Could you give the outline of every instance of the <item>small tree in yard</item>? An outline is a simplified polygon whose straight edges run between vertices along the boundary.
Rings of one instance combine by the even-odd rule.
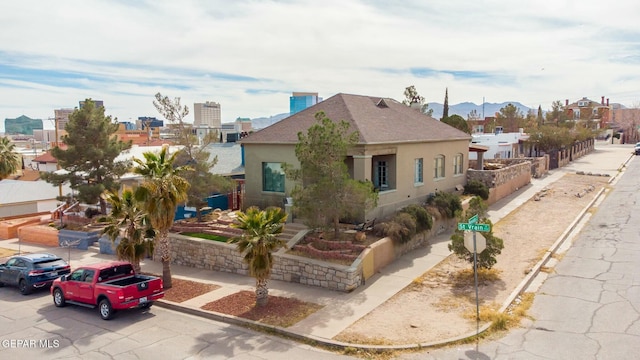
[[[244,261],[248,264],[250,275],[256,279],[256,305],[261,306],[268,304],[268,282],[274,262],[272,254],[280,248],[286,245],[284,241],[277,237],[282,233],[288,215],[281,209],[277,207],[270,207],[262,211],[257,207],[254,206],[249,208],[244,212],[237,212],[237,223],[232,224],[233,227],[243,230],[243,235],[229,239],[229,243],[236,244],[239,252],[244,255]]]
[[[290,165],[285,165],[285,172],[288,177],[301,182],[293,191],[292,195],[295,209],[305,221],[307,225],[313,228],[326,228],[333,227],[336,239],[338,236],[340,219],[362,216],[366,210],[377,203],[377,194],[374,190],[372,183],[355,180],[350,178],[345,161],[348,149],[358,142],[358,132],[348,133],[349,125],[345,120],[337,123],[326,117],[325,112],[319,112],[315,116],[318,123],[308,129],[307,134],[299,133],[295,153],[301,165],[301,169],[293,169]]]
[[[152,254],[154,249],[153,242],[156,232],[152,227],[150,218],[144,209],[144,203],[137,200],[132,190],[127,189],[122,192],[122,197],[115,192],[111,191],[104,194],[103,196],[113,209],[107,218],[108,226],[103,229],[102,234],[106,234],[110,238],[113,243],[120,237],[120,241],[116,248],[116,253],[119,259],[127,260],[132,263],[136,272],[140,273],[140,261],[148,254]]]
[[[0,180],[4,179],[13,174],[20,168],[21,163],[21,159],[19,155],[15,150],[15,146],[8,137],[2,137],[0,140]]]
[[[461,222],[467,222],[471,216],[477,214],[479,218],[479,223],[490,224],[490,231],[482,233],[486,240],[486,249],[477,255],[477,264],[478,268],[491,269],[497,262],[496,258],[504,247],[503,240],[493,235],[493,225],[490,220],[486,217],[487,206],[481,198],[477,196],[470,200],[469,208],[460,219]],[[448,246],[449,250],[456,254],[460,259],[464,259],[473,264],[474,258],[473,253],[467,250],[464,244],[464,232],[457,229],[451,237],[451,242]]]

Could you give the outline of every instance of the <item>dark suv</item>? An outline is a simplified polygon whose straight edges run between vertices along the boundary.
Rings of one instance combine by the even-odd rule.
[[[26,254],[13,256],[4,264],[0,264],[0,287],[7,285],[17,286],[22,294],[26,295],[30,293],[35,289],[46,287],[51,287],[52,281],[61,276],[70,273],[70,267],[66,261],[56,255],[48,253],[37,253],[35,254]]]
[[[640,155],[640,142],[635,144],[634,151],[635,155]]]

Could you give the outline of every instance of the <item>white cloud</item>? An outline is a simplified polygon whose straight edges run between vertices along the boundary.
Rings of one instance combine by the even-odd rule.
[[[77,106],[78,101],[88,97],[104,100],[108,113],[122,120],[159,115],[151,103],[156,92],[180,99],[191,108],[194,102],[215,101],[222,104],[223,122],[233,121],[237,117],[267,116],[288,111],[288,97],[292,91],[316,91],[326,98],[339,92],[390,97],[401,100],[404,87],[414,85],[429,102],[443,102],[445,86],[449,88],[449,103],[468,101],[479,103],[483,97],[490,102],[517,101],[532,107],[550,108],[552,101],[588,97],[597,100],[602,96],[629,106],[639,102],[640,32],[636,25],[640,3],[625,0],[603,1],[441,1],[405,1],[400,3],[388,0],[274,1],[102,1],[61,0],[53,2],[25,1],[0,3],[0,119],[25,115],[37,118],[51,117],[55,108]]]

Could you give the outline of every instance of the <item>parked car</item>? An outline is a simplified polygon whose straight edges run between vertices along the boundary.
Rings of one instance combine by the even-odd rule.
[[[84,266],[76,269],[68,275],[63,276],[55,280],[50,289],[55,307],[63,307],[68,303],[92,308],[97,306],[102,319],[107,320],[111,319],[116,310],[135,308],[149,308],[154,302],[164,296],[162,279],[158,277],[136,274],[131,264],[123,261],[114,261]]]
[[[635,144],[634,151],[635,155],[640,155],[640,142]]]
[[[22,294],[26,295],[30,293],[35,289],[47,287],[51,286],[54,280],[61,276],[70,273],[70,267],[66,261],[56,255],[48,253],[36,253],[32,254],[26,254],[11,256],[5,264],[0,264],[0,287],[6,285],[17,286]]]

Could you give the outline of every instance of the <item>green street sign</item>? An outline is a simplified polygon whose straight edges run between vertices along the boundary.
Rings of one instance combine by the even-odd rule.
[[[479,219],[477,214],[475,215],[470,218],[469,217],[468,223],[471,224],[475,224],[477,223]]]
[[[484,224],[462,223],[458,223],[458,230],[474,231],[485,232],[489,232],[490,230],[490,225],[488,224]]]

